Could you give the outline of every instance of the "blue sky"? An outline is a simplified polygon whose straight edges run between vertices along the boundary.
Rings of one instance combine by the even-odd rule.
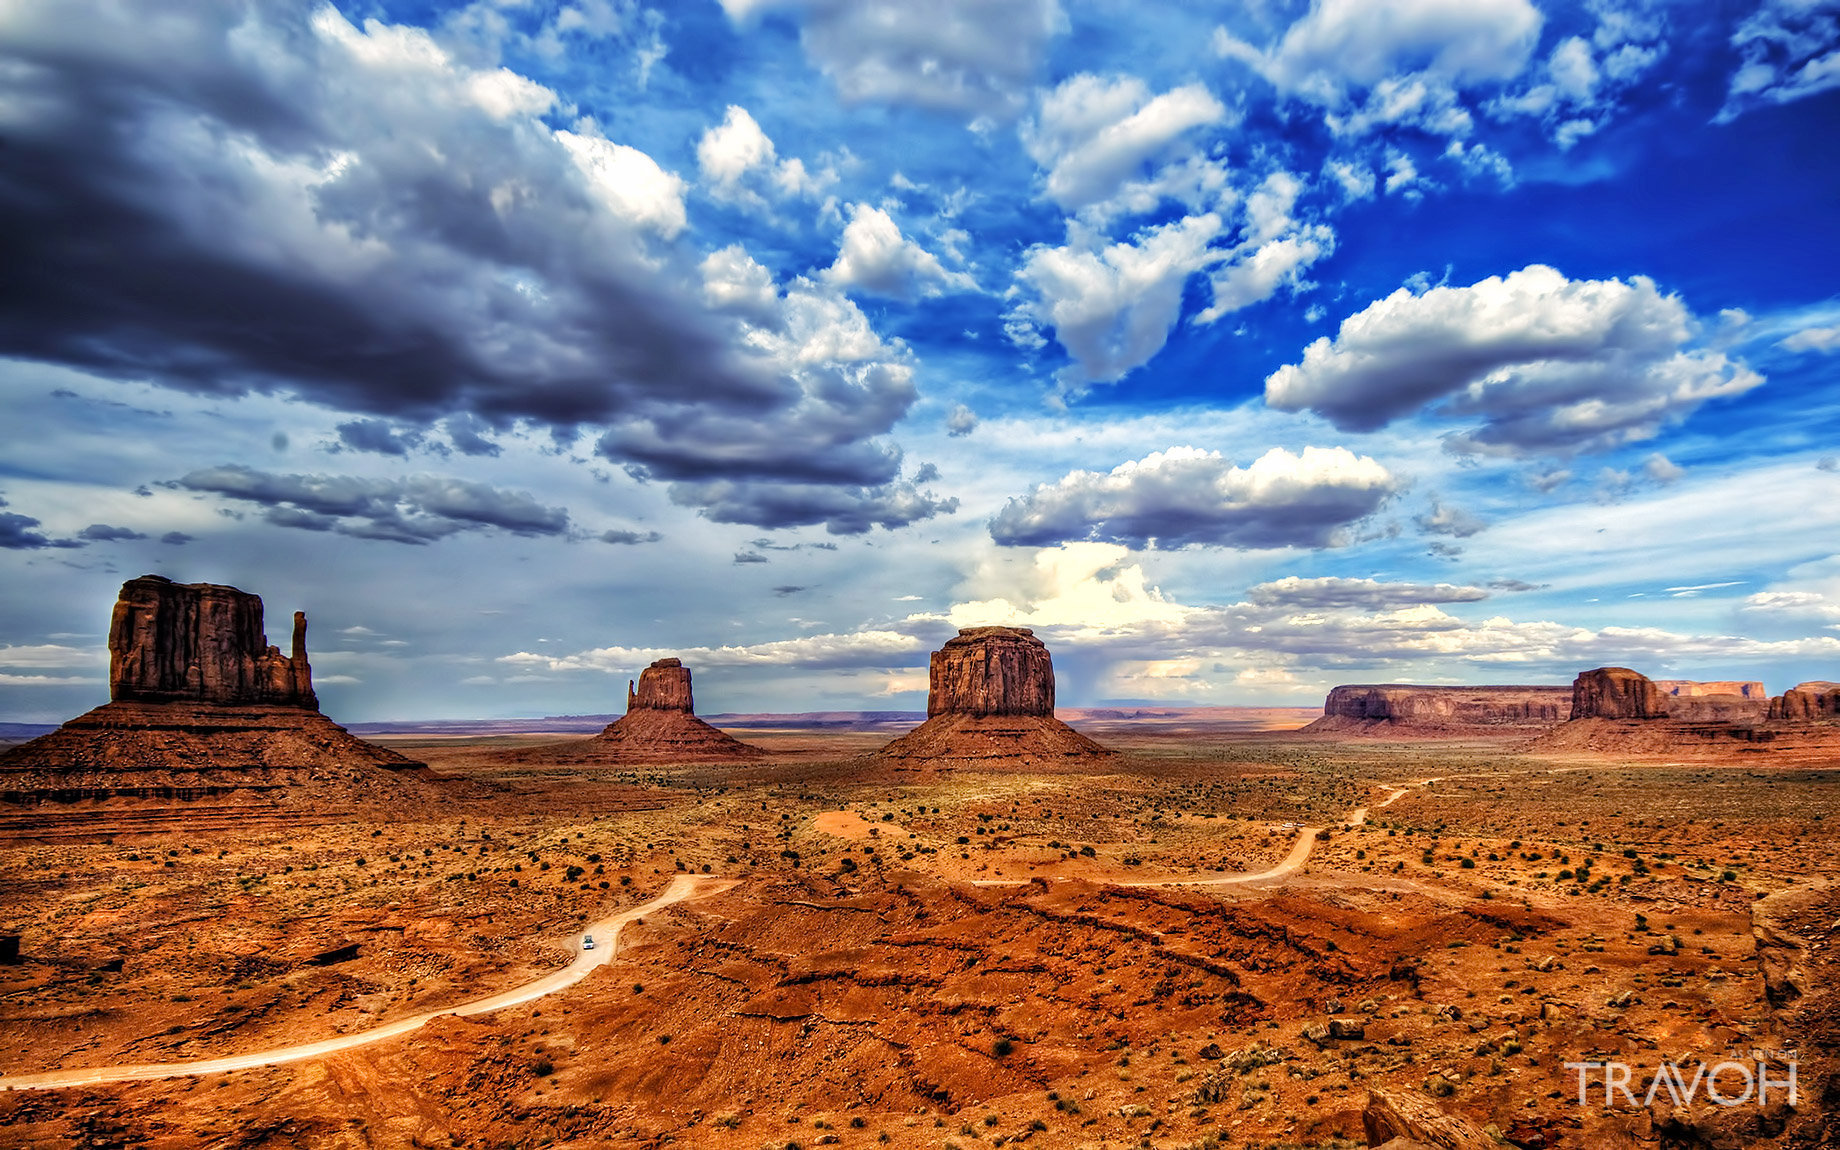
[[[1032,625],[1054,649],[1064,703],[1313,704],[1338,681],[1564,682],[1586,666],[1629,664],[1659,677],[1762,678],[1772,690],[1840,674],[1840,228],[1840,1],[1321,0],[1231,5],[743,0],[701,3],[200,3],[150,16],[110,3],[13,4],[0,19],[0,441],[0,719],[53,722],[105,699],[107,609],[121,580],[148,572],[254,590],[277,619],[305,608],[321,695],[336,718],[490,717],[618,710],[625,680],[654,657],[684,656],[706,711],[921,707],[927,654],[961,625]]]

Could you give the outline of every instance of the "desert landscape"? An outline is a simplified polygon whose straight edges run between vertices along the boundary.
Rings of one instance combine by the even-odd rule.
[[[8,803],[0,830],[6,964],[0,967],[0,1141],[7,1145],[603,1146],[1086,1145],[1300,1147],[1818,1147],[1840,1138],[1835,995],[1840,783],[1832,684],[1811,684],[1773,700],[1654,682],[1621,667],[1582,673],[1573,688],[1338,687],[1321,712],[1214,708],[1090,713],[1077,733],[1056,717],[1050,652],[1024,629],[974,628],[934,654],[928,723],[891,741],[887,722],[751,718],[734,740],[695,718],[690,667],[665,659],[629,688],[627,716],[589,738],[542,730],[349,735],[316,712],[299,617],[291,657],[264,646],[260,600],[234,589],[139,578],[125,585],[111,634],[113,703],[0,756]],[[1579,1105],[1578,1062],[1684,1063],[1715,1056],[1796,1084],[1760,1104]]]

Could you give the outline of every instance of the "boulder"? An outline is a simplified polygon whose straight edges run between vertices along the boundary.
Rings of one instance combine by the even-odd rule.
[[[1112,754],[1054,716],[1055,678],[1046,645],[1027,628],[981,627],[963,629],[930,657],[928,721],[877,751],[876,758],[911,767],[968,765],[1027,766],[1083,761]]]
[[[114,609],[109,634],[111,700],[128,702],[287,706],[318,710],[305,648],[306,624],[304,612],[294,614],[290,656],[269,645],[263,627],[262,599],[232,587],[209,584],[179,584],[154,574],[126,581]]]
[[[1446,1113],[1428,1097],[1399,1090],[1372,1089],[1361,1116],[1368,1146],[1375,1147],[1390,1144],[1396,1139],[1446,1150],[1497,1150],[1500,1144],[1480,1127],[1467,1119]]]
[[[1647,719],[1668,717],[1667,698],[1650,679],[1631,669],[1618,667],[1603,667],[1581,673],[1574,680],[1570,718],[1574,720],[1592,718]]]

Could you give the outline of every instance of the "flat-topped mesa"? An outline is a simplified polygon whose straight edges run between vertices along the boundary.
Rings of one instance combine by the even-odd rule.
[[[1840,721],[1840,683],[1828,681],[1809,681],[1797,685],[1771,701],[1768,718],[1772,720],[1803,723]]]
[[[1050,655],[1044,643],[1030,629],[994,626],[963,629],[930,656],[928,718],[941,714],[1041,716],[1053,717],[1055,682]]]
[[[1746,699],[1765,700],[1769,698],[1763,683],[1758,681],[1714,681],[1654,680],[1655,686],[1665,694],[1678,698],[1689,698],[1715,696],[1733,696]]]
[[[690,672],[678,658],[664,658],[654,662],[641,672],[635,689],[629,680],[628,712],[639,710],[674,711],[694,714],[694,707]]]
[[[1594,718],[1651,720],[1666,719],[1680,722],[1754,724],[1767,718],[1771,705],[1762,684],[1754,681],[1720,681],[1652,680],[1628,668],[1607,667],[1581,673],[1574,682],[1572,719]]]
[[[1591,718],[1641,719],[1659,719],[1668,717],[1667,698],[1653,681],[1633,669],[1618,667],[1603,667],[1579,673],[1573,684],[1573,700],[1570,718],[1576,720]]]
[[[159,576],[149,575],[127,581],[114,608],[109,635],[111,700],[121,702],[288,706],[317,711],[305,645],[305,613],[295,612],[290,656],[267,643],[261,598],[232,587],[209,584],[179,584]]]
[[[1458,687],[1399,684],[1334,686],[1324,704],[1324,719],[1311,726],[1317,730],[1344,730],[1362,724],[1438,728],[1461,727],[1546,727],[1564,721],[1570,709],[1572,690],[1557,686],[1492,686]]]

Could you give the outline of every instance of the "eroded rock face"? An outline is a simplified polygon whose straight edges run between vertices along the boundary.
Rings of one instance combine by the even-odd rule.
[[[1770,702],[1769,719],[1803,723],[1840,720],[1840,684],[1828,681],[1812,681],[1799,684]]]
[[[1027,628],[985,627],[963,629],[930,657],[928,717],[949,714],[980,716],[1053,716],[1055,683],[1050,655],[1044,643]]]
[[[1676,697],[1735,696],[1746,699],[1767,700],[1768,696],[1764,684],[1758,681],[1712,681],[1654,680],[1656,687],[1665,694]]]
[[[1569,688],[1545,686],[1438,687],[1398,684],[1337,686],[1328,694],[1324,708],[1325,718],[1415,726],[1549,726],[1565,720],[1570,711],[1572,692]]]
[[[629,683],[628,711],[644,710],[675,711],[694,714],[690,671],[676,658],[665,658],[654,662],[641,672],[636,689]]]
[[[118,702],[174,702],[286,706],[318,710],[305,647],[305,613],[295,612],[290,656],[266,642],[261,598],[232,587],[208,584],[180,584],[150,574],[124,583],[113,614],[109,636],[111,699]]]
[[[1652,680],[1632,669],[1617,667],[1605,667],[1583,672],[1574,680],[1570,719],[1599,718],[1650,719],[1669,717],[1667,698]]]

